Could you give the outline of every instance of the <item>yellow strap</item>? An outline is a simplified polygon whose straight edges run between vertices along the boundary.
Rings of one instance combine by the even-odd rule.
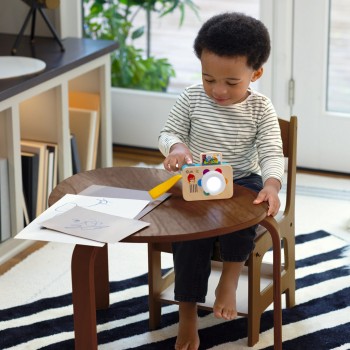
[[[176,175],[170,178],[148,191],[150,195],[154,200],[163,194],[176,184],[182,177],[181,173]]]

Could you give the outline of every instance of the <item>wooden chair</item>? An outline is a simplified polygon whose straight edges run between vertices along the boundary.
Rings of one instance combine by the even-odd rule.
[[[238,314],[247,317],[248,323],[248,346],[254,346],[259,340],[261,315],[273,301],[273,293],[272,264],[263,260],[265,253],[271,249],[272,245],[271,237],[263,227],[258,227],[257,232],[256,245],[248,260],[240,278],[237,293],[237,306]],[[297,117],[292,116],[289,121],[279,119],[283,146],[283,152],[287,162],[286,195],[285,209],[279,213],[276,219],[279,224],[283,250],[283,262],[281,270],[281,292],[286,296],[286,306],[289,308],[295,306],[295,205],[296,171],[297,125]],[[157,329],[160,325],[162,303],[176,303],[173,299],[173,293],[174,271],[172,270],[163,275],[161,269],[161,252],[171,253],[171,244],[165,243],[148,243],[149,283],[149,329]],[[215,247],[212,265],[212,271],[209,281],[209,285],[206,303],[197,306],[211,311],[215,298],[214,292],[221,273],[221,264],[218,254],[218,247]]]

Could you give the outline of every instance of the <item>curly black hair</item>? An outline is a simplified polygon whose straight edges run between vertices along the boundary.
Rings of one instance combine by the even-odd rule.
[[[259,69],[267,60],[269,56],[271,48],[270,41],[270,37],[267,29],[262,22],[254,18],[241,13],[233,12],[216,15],[212,17],[203,24],[194,42],[194,50],[196,55],[200,60],[203,50],[209,51],[219,56],[229,56],[227,57],[243,56],[247,57],[247,64],[255,70]]]

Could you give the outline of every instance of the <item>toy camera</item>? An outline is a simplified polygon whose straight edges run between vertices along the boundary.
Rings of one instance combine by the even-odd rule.
[[[231,198],[233,195],[233,175],[232,168],[230,165],[222,163],[222,154],[219,152],[209,152],[201,154],[201,164],[194,164],[184,165],[180,174],[175,175],[148,191],[152,199],[156,199],[172,187],[178,181],[182,178],[182,190],[184,199],[188,201]]]
[[[201,164],[196,164],[184,165],[182,168],[182,190],[184,199],[188,201],[231,198],[233,195],[233,174],[231,166],[222,162],[222,154],[218,152],[201,153]]]

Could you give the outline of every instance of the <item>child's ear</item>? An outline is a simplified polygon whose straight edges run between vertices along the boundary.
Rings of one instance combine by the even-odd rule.
[[[263,67],[260,67],[260,68],[254,71],[251,78],[251,82],[254,82],[260,78],[263,74]]]

